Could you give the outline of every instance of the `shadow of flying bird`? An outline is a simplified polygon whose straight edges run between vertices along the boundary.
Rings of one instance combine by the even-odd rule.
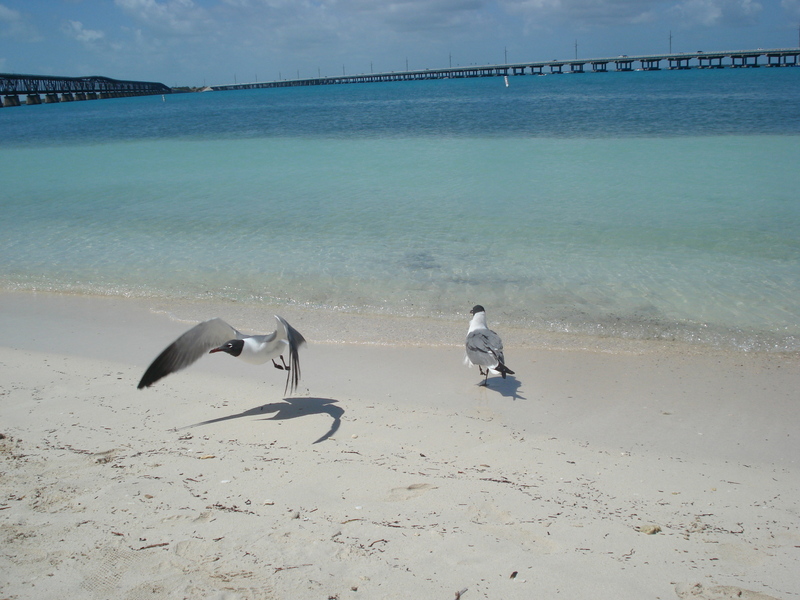
[[[186,429],[208,425],[238,418],[262,416],[266,413],[277,413],[262,420],[285,420],[317,414],[327,414],[332,417],[333,421],[329,430],[313,443],[319,443],[331,437],[339,429],[344,410],[335,404],[337,400],[326,398],[305,397],[287,398],[282,401],[258,406],[239,413],[208,420],[181,428]]]

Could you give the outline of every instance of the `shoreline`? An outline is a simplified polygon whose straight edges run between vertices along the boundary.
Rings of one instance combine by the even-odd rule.
[[[153,317],[164,316],[173,322],[188,326],[218,315],[243,332],[259,333],[273,327],[271,315],[280,314],[310,333],[309,341],[316,343],[390,346],[461,347],[469,321],[468,307],[461,318],[454,316],[431,317],[368,313],[264,302],[243,302],[219,300],[150,298],[59,292],[0,289],[0,307],[4,306],[13,311],[28,310],[28,299],[41,307],[32,309],[36,314],[68,306],[78,315],[88,307],[99,312],[125,314],[130,310]],[[536,350],[600,352],[614,354],[718,355],[723,356],[774,357],[787,360],[800,359],[800,351],[749,349],[673,339],[649,339],[548,331],[516,326],[503,322],[502,317],[489,314],[489,326],[500,333],[506,348],[515,347]]]
[[[647,352],[616,352],[527,346],[523,333],[500,330],[514,378],[490,377],[488,389],[476,386],[481,376],[461,363],[467,323],[440,323],[436,335],[459,334],[452,344],[420,345],[414,336],[419,320],[326,319],[291,307],[280,312],[310,340],[301,353],[303,377],[296,395],[283,398],[284,374],[223,357],[209,357],[143,391],[134,386],[150,361],[197,317],[189,310],[173,314],[137,300],[0,294],[1,365],[0,428],[0,594],[8,598],[211,597],[280,599],[447,598],[465,589],[464,598],[596,597],[663,598],[787,600],[800,597],[800,535],[795,528],[800,505],[800,363],[796,357],[765,353],[681,352],[668,344]],[[241,328],[262,315],[234,310],[221,316]],[[370,341],[382,332],[394,345]]]

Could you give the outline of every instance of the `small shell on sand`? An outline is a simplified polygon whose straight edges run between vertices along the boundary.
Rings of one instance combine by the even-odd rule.
[[[653,535],[658,533],[662,531],[661,527],[657,525],[644,525],[640,527],[639,526],[638,531],[649,535]]]

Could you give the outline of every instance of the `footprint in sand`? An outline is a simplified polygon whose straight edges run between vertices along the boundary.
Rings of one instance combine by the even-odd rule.
[[[193,522],[200,523],[204,523],[212,520],[212,516],[213,516],[211,511],[205,511],[200,513],[197,517],[193,519]]]
[[[765,594],[748,590],[733,586],[720,586],[706,587],[699,583],[695,584],[678,584],[675,589],[677,596],[682,599],[694,600],[777,600],[775,597]]]
[[[116,453],[116,449],[111,449],[106,451],[92,454],[91,456],[94,463],[99,464],[106,464],[112,462],[115,458]]]
[[[405,501],[419,496],[431,489],[435,489],[434,485],[423,483],[417,483],[404,487],[391,488],[387,501]]]

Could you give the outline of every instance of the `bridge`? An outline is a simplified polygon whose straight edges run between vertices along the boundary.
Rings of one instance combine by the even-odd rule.
[[[632,56],[622,55],[614,57],[591,59],[558,60],[490,65],[375,73],[273,81],[209,86],[211,90],[216,91],[357,83],[407,81],[500,76],[531,74],[536,75],[595,72],[609,72],[609,65],[614,65],[614,71],[660,71],[662,63],[669,69],[685,70],[694,67],[702,69],[732,68],[781,67],[798,66],[799,48],[765,50],[761,49],[718,52],[706,52],[642,55]]]
[[[44,103],[64,102],[123,97],[162,94],[168,94],[173,91],[162,83],[118,80],[100,76],[72,77],[4,74],[0,73],[0,94],[3,98],[2,107],[21,106],[20,96],[25,98],[25,104],[32,105]]]

